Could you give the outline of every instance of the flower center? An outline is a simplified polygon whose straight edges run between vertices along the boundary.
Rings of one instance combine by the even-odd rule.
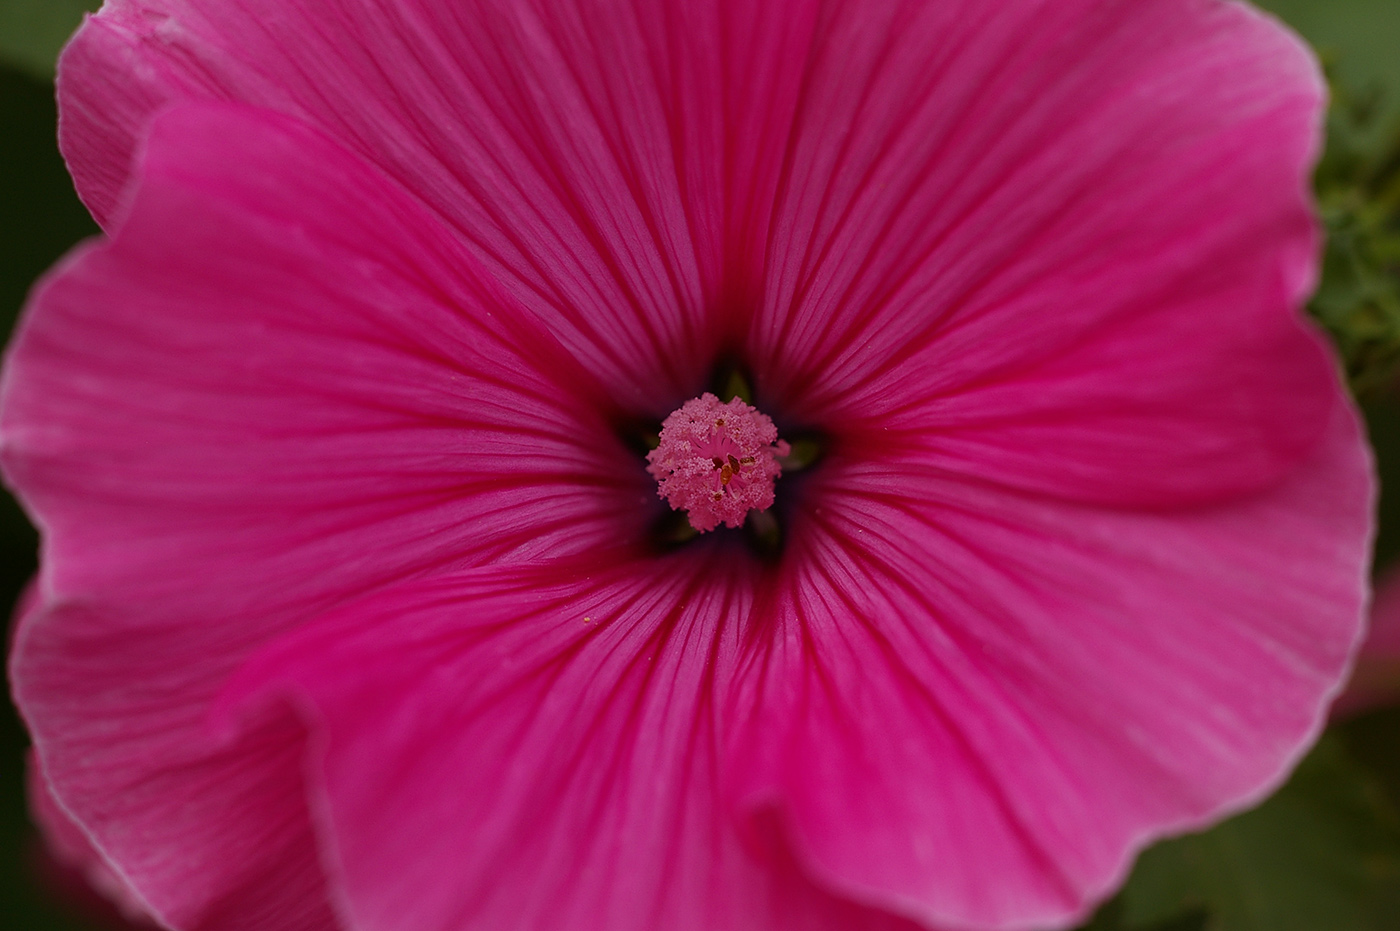
[[[692,528],[703,533],[722,525],[740,527],[750,510],[765,511],[774,503],[774,484],[782,469],[777,458],[789,454],[789,444],[777,439],[777,430],[770,418],[737,397],[722,404],[714,394],[706,393],[683,404],[663,421],[659,445],[647,455],[649,473],[658,481],[658,493],[675,510],[685,510]]]

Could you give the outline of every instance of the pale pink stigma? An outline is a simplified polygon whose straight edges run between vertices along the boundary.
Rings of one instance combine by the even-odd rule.
[[[765,511],[774,503],[774,484],[782,469],[777,458],[788,454],[789,444],[777,439],[777,429],[770,418],[738,398],[722,404],[714,394],[706,393],[683,404],[663,421],[659,446],[648,454],[648,472],[658,481],[658,493],[675,510],[686,510],[691,527],[703,533],[722,525],[740,527],[750,510]]]

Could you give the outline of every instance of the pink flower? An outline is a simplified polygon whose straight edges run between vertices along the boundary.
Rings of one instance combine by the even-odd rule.
[[[86,906],[87,917],[100,927],[149,929],[157,926],[150,923],[141,903],[93,846],[89,837],[56,803],[36,762],[31,757],[27,770],[31,817],[41,830],[45,843],[41,849],[40,871],[50,882],[56,895],[70,902]]]
[[[8,359],[0,415],[5,473],[44,532],[43,570],[13,651],[12,678],[51,789],[134,899],[174,928],[285,931],[1019,929],[1069,925],[1119,882],[1140,845],[1251,804],[1276,785],[1317,731],[1359,633],[1373,489],[1367,452],[1325,346],[1297,312],[1314,279],[1317,236],[1306,192],[1324,90],[1300,42],[1248,7],[1214,0],[772,0],[112,0],[76,37],[61,63],[62,143],[80,190],[110,238],[80,249],[38,288]],[[731,371],[754,387],[744,436],[684,438],[691,451],[732,441],[708,473],[670,437],[648,474],[646,436]],[[674,521],[655,478],[753,498],[747,528],[697,533]]]

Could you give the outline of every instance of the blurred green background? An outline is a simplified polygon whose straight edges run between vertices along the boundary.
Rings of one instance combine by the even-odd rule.
[[[1128,885],[1087,927],[1093,931],[1400,931],[1400,706],[1376,710],[1332,727],[1285,788],[1260,807],[1200,835],[1160,844],[1143,855]],[[1318,176],[1322,208],[1331,233],[1325,279],[1312,310],[1332,333],[1366,409],[1384,485],[1378,565],[1400,558],[1400,490],[1400,443],[1400,392],[1394,379],[1400,362],[1400,0],[1269,0],[1265,4],[1310,40],[1327,63],[1337,98],[1329,131],[1329,153]],[[79,240],[98,232],[78,201],[56,149],[52,62],[85,11],[99,5],[88,0],[0,0],[0,321],[8,331],[34,279]],[[114,912],[44,857],[28,818],[23,788],[26,737],[12,707],[6,702],[0,714],[0,929],[10,931],[86,931],[124,927]],[[12,500],[0,495],[0,603],[11,604],[36,567],[36,535]]]

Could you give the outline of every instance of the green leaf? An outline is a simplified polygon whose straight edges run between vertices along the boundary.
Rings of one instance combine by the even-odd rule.
[[[1377,516],[1377,534],[1374,550],[1374,566],[1381,572],[1400,559],[1400,399],[1392,393],[1378,392],[1366,399],[1362,407],[1366,422],[1368,435],[1376,458],[1377,475],[1380,481],[1380,497]],[[1400,746],[1400,726],[1392,734],[1391,740]]]
[[[1207,931],[1208,914],[1202,910],[1192,910],[1179,914],[1173,918],[1146,928],[1134,927],[1131,931]],[[1099,910],[1090,923],[1082,928],[1081,931],[1130,931],[1124,923],[1123,906],[1120,899],[1114,899]]]
[[[1400,375],[1400,54],[1400,4],[1393,0],[1261,0],[1261,4],[1295,28],[1316,48],[1326,66],[1332,90],[1332,106],[1328,115],[1326,152],[1315,178],[1320,210],[1327,231],[1322,280],[1309,309],[1335,343],[1354,390],[1362,397],[1381,395]]]
[[[1328,231],[1321,283],[1308,309],[1334,339],[1355,390],[1361,395],[1379,392],[1393,383],[1400,366],[1400,119],[1382,123],[1380,92],[1364,93],[1333,79],[1333,103],[1329,113],[1327,150],[1315,176],[1320,213]]]
[[[1377,87],[1386,90],[1388,116],[1400,116],[1400,55],[1395,54],[1400,41],[1400,4],[1392,0],[1258,0],[1258,5],[1276,14],[1305,37],[1319,52],[1325,60],[1335,62],[1341,80],[1350,85],[1363,88]]]
[[[81,23],[84,12],[95,11],[102,0],[0,0],[0,60],[39,77],[51,77],[59,50]]]
[[[1322,931],[1393,931],[1400,908],[1400,810],[1380,777],[1356,759],[1341,736],[1329,734],[1319,743],[1286,786],[1260,807],[1231,819],[1206,832],[1161,843],[1145,852],[1119,898],[1105,907],[1085,931]]]
[[[1332,728],[1338,737],[1344,741],[1351,754],[1373,774],[1387,793],[1393,807],[1400,812],[1400,706],[1375,710],[1348,720]]]

